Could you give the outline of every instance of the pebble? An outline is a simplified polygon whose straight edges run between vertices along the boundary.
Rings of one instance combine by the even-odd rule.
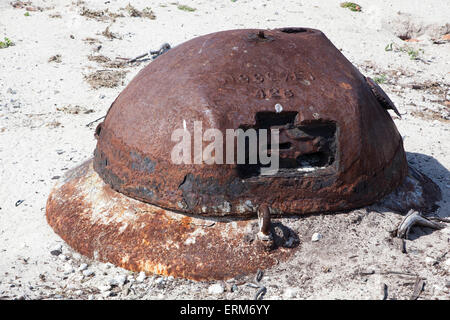
[[[65,288],[69,290],[73,290],[77,289],[78,285],[75,283],[69,283]]]
[[[89,266],[85,263],[83,263],[79,266],[78,270],[81,271],[83,271],[87,269],[88,267]]]
[[[122,287],[126,282],[127,280],[127,276],[125,275],[120,275],[117,277],[109,280],[110,285],[114,286],[118,286]]]
[[[312,243],[313,242],[316,242],[323,238],[322,234],[318,233],[314,233],[311,238]]]
[[[445,261],[445,265],[449,267],[450,267],[450,258],[449,258]]]
[[[161,284],[164,280],[164,278],[160,277],[158,279],[157,277],[154,281],[155,284]]]
[[[430,257],[426,257],[425,259],[425,263],[429,265],[434,265],[436,262],[436,260]]]
[[[224,288],[221,283],[217,283],[212,285],[208,288],[208,293],[211,294],[222,294],[224,292]]]
[[[59,254],[61,255],[58,255],[58,259],[60,259],[62,261],[66,261],[67,260],[67,256],[63,254]]]
[[[138,276],[136,277],[136,281],[140,283],[145,281],[146,277],[146,276],[145,272],[141,271],[143,272],[140,272]]]
[[[17,92],[11,88],[8,88],[7,91],[7,93],[12,94],[16,94]]]
[[[295,288],[287,288],[284,292],[283,296],[285,300],[286,299],[290,299],[294,298],[297,294],[298,290]]]
[[[82,256],[80,255],[82,254],[77,253],[73,253],[72,256],[74,260],[80,260]]]
[[[52,255],[57,256],[61,254],[62,252],[62,245],[60,244],[58,244],[54,246],[50,251],[50,252]]]
[[[85,270],[82,272],[84,276],[88,277],[89,276],[93,275],[95,273],[91,270],[87,270],[89,269]]]
[[[103,285],[96,287],[102,292],[110,291],[111,289],[111,285],[109,284],[105,285]]]
[[[66,264],[64,267],[64,273],[67,274],[73,273],[74,271],[73,267],[69,264]]]

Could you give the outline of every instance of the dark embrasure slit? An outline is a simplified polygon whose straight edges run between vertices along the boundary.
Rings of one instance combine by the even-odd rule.
[[[280,30],[282,32],[291,34],[296,33],[301,33],[309,31],[307,30],[309,29],[301,28],[296,28],[293,27],[289,28],[284,28]]]
[[[294,176],[306,172],[310,172],[333,164],[336,156],[336,123],[327,121],[313,121],[300,125],[294,125],[297,112],[260,112],[255,115],[255,124],[252,128],[258,131],[258,142],[261,134],[257,129],[267,129],[267,137],[269,153],[276,147],[270,144],[270,129],[278,129],[280,134],[280,139],[278,147],[279,155],[279,171],[273,175],[285,175]],[[247,178],[260,176],[262,167],[268,167],[271,165],[262,165],[261,163],[253,164],[248,164],[249,154],[249,146],[250,140],[246,138],[246,164],[238,164],[237,169],[238,175],[242,178]]]

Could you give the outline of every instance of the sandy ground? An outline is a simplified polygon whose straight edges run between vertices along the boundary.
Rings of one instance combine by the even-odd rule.
[[[205,298],[252,299],[257,290],[245,283],[230,289],[238,281],[219,282],[217,293],[209,290],[211,284],[156,276],[144,277],[110,265],[92,261],[72,251],[48,226],[45,219],[45,202],[54,182],[70,168],[91,156],[95,147],[94,126],[86,124],[104,115],[113,100],[138,71],[147,65],[148,61],[117,69],[116,57],[130,58],[159,47],[166,42],[174,46],[196,36],[227,29],[301,26],[319,28],[363,74],[377,78],[403,115],[402,119],[393,118],[404,139],[408,160],[434,180],[441,188],[443,195],[438,214],[443,217],[450,217],[450,44],[448,40],[450,1],[358,1],[363,12],[353,12],[339,6],[340,1],[182,1],[196,11],[181,11],[176,4],[159,1],[130,0],[138,11],[150,6],[156,19],[147,11],[146,17],[133,17],[125,8],[129,1],[34,1],[26,8],[13,8],[8,0],[0,0],[0,41],[8,38],[16,44],[0,51],[0,298],[7,299],[166,299]],[[267,288],[266,299],[380,299],[387,294],[387,299],[410,299],[417,276],[424,278],[425,286],[419,299],[450,299],[450,227],[437,231],[417,228],[406,242],[407,253],[401,253],[398,242],[388,234],[401,221],[402,215],[386,211],[379,212],[368,209],[345,214],[308,216],[292,220],[289,224],[300,236],[300,247],[293,259],[265,271],[261,284]],[[104,69],[120,72],[113,75],[120,80],[105,82],[113,87],[92,86],[85,77]],[[324,236],[319,242],[312,242],[311,237],[316,231]],[[101,55],[112,60],[96,58],[88,57]],[[62,244],[61,254],[53,255],[58,248]],[[107,9],[102,15],[95,11]],[[253,282],[252,275],[244,281]]]

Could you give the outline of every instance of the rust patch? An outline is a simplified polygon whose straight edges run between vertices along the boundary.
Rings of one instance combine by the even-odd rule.
[[[272,224],[272,231],[276,238],[271,248],[261,244],[255,236],[258,229],[257,220],[215,219],[207,219],[189,216],[164,210],[158,207],[129,198],[113,190],[104,183],[92,167],[92,160],[70,171],[68,179],[56,187],[49,197],[46,212],[47,220],[58,235],[77,251],[84,255],[134,271],[143,271],[168,276],[182,277],[195,280],[227,279],[232,277],[254,273],[259,269],[264,269],[288,258],[296,251],[287,245],[298,244],[298,236],[279,222]]]
[[[351,90],[352,88],[353,87],[349,84],[344,82],[341,82],[340,85],[340,87],[347,90]]]
[[[99,132],[94,161],[94,168],[104,181],[115,190],[133,198],[168,209],[207,216],[255,217],[257,206],[265,202],[271,209],[271,213],[292,214],[341,211],[372,204],[394,190],[403,182],[408,170],[401,137],[385,108],[395,108],[390,99],[373,81],[367,80],[319,30],[291,27],[272,30],[249,29],[224,31],[195,38],[172,49],[143,69],[119,95],[109,110]],[[215,128],[225,133],[226,129],[253,128],[260,126],[261,115],[292,116],[282,124],[284,145],[281,174],[260,176],[251,166],[225,165],[176,165],[171,162],[171,151],[176,143],[170,140],[172,132],[185,124],[190,129],[195,121],[202,121],[204,130]],[[298,130],[319,123],[335,126],[333,139],[320,133],[312,139],[296,136]],[[296,170],[302,160],[315,161],[317,170]]]

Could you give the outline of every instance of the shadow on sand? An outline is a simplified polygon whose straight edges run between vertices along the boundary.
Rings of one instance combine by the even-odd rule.
[[[442,197],[442,200],[438,202],[439,208],[433,213],[442,218],[450,218],[450,204],[448,201],[450,192],[450,188],[446,186],[450,184],[450,171],[437,160],[433,157],[425,154],[411,152],[407,152],[406,154],[409,165],[413,167],[430,178],[440,189]],[[408,238],[410,240],[414,240],[426,235],[432,234],[436,230],[429,228],[415,226],[417,227],[412,228]]]

